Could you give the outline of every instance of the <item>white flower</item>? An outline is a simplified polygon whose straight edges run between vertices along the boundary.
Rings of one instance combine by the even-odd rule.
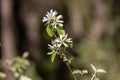
[[[58,44],[51,44],[53,45],[48,44],[49,48],[52,52],[49,52],[46,54],[50,55],[55,51],[57,51],[59,49]]]
[[[56,28],[58,26],[63,26],[63,24],[61,24],[65,21],[61,20],[63,18],[62,15],[58,15],[57,17],[57,12],[52,10],[51,8],[50,12],[47,12],[46,16],[42,18],[44,19],[41,21],[48,23],[46,24],[51,24],[53,28]]]
[[[61,46],[68,47],[70,46],[71,47],[70,43],[71,45],[72,43],[71,39],[73,38],[66,38],[69,36],[66,34],[65,33],[63,30],[63,34],[60,35],[59,38],[58,38],[51,42],[51,44],[48,44],[48,46],[51,51],[51,52],[46,53],[49,55],[53,54],[54,51],[58,51]]]
[[[32,79],[28,77],[23,75],[23,76],[20,77],[19,80],[32,80]]]
[[[68,38],[67,39],[68,35],[67,33],[66,35],[64,31],[63,34],[59,35],[61,36],[55,40],[54,43],[57,43],[57,46],[60,47],[63,45],[63,46],[68,47],[70,46],[67,44],[72,43],[71,39],[73,38]]]
[[[58,50],[58,44],[51,44],[53,45],[48,44],[49,48],[49,49],[54,50]]]
[[[59,47],[62,45],[66,46],[64,47],[69,47],[68,43],[72,43],[71,39],[73,38],[68,38],[67,39],[68,35],[67,33],[66,35],[64,31],[63,34],[61,34],[59,38],[55,40],[57,43],[61,43],[59,45]]]

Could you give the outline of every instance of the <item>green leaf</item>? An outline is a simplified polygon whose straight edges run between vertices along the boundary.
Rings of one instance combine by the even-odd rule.
[[[73,42],[69,42],[68,44],[70,47],[71,49],[73,46]]]
[[[58,51],[53,51],[52,55],[51,56],[51,61],[54,62],[57,52]]]
[[[53,36],[52,29],[51,25],[48,24],[46,28],[47,35],[48,34],[51,38]]]
[[[99,78],[95,77],[94,80],[101,80]]]
[[[68,61],[70,64],[71,62],[71,61],[75,58],[71,57]]]
[[[57,30],[58,35],[64,34],[63,33],[63,29],[60,25],[59,27],[58,25]]]

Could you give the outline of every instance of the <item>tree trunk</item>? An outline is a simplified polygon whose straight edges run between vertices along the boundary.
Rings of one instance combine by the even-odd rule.
[[[90,35],[89,35],[91,39],[95,40],[99,40],[101,37],[105,29],[106,24],[105,15],[105,5],[103,1],[101,0],[94,0],[95,11],[94,9],[95,12],[94,13],[95,17],[94,15],[94,20],[93,27],[91,27],[90,31]]]
[[[68,14],[70,19],[70,23],[69,21],[70,28],[69,28],[71,32],[72,33],[70,33],[73,38],[75,41],[79,41],[81,38],[83,34],[83,22],[82,15],[79,4],[79,1],[78,1],[74,0],[76,1],[71,1],[71,3],[68,3],[67,7],[68,5]]]
[[[1,13],[2,17],[1,15],[2,19],[2,31],[1,35],[2,39],[1,42],[2,40],[2,60],[9,60],[13,58],[17,52],[16,45],[15,37],[14,33],[15,35],[14,31],[15,33],[14,28],[13,13],[13,0],[1,0],[1,8],[2,6],[1,10],[2,8]],[[5,71],[7,75],[7,80],[15,80],[15,79],[12,74],[9,70],[5,69]],[[8,68],[10,67],[9,65]]]
[[[40,51],[40,42],[39,44],[40,40],[40,36],[38,35],[40,35],[39,31],[40,33],[39,29],[40,31],[39,27],[40,29],[39,15],[37,9],[38,11],[38,4],[40,4],[35,1],[31,0],[25,1],[23,0],[19,2],[21,3],[20,7],[20,14],[21,18],[20,18],[23,22],[25,26],[25,34],[27,38],[26,43],[27,47],[26,45],[27,48],[25,49],[28,50],[28,51],[35,62],[37,64],[39,63],[40,57],[40,53],[39,55]],[[33,6],[34,5],[36,6]],[[36,9],[33,9],[34,8]]]

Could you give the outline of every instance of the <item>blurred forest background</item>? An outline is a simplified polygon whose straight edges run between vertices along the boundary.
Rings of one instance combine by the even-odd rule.
[[[72,80],[71,75],[68,70],[65,64],[58,58],[57,58],[53,64],[50,60],[50,56],[47,55],[48,49],[48,48],[47,44],[50,43],[50,37],[46,34],[45,29],[44,23],[42,23],[42,19],[45,15],[47,11],[50,11],[50,9],[56,10],[58,13],[63,15],[64,19],[64,28],[67,32],[69,35],[69,37],[73,38],[74,44],[73,48],[68,50],[72,53],[67,55],[75,57],[71,64],[73,69],[86,69],[91,70],[89,64],[93,64],[97,67],[104,68],[107,72],[107,74],[103,75],[99,75],[101,79],[102,80],[120,80],[120,1],[118,0],[0,0],[0,39],[1,45],[0,49],[1,59],[11,59],[16,56],[21,56],[27,50],[30,54],[29,60],[31,61],[31,66],[27,69],[27,74],[35,80]],[[78,80],[80,80],[79,74],[77,77],[79,78]],[[88,76],[90,77],[89,73]]]

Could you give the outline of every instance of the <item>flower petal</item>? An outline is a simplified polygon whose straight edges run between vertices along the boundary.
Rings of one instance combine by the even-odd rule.
[[[50,55],[54,52],[48,52],[47,55]]]
[[[65,43],[62,44],[66,47],[67,47],[69,46]]]
[[[59,23],[59,26],[63,26],[63,24]]]
[[[62,19],[63,17],[64,16],[61,15],[57,16],[57,19]]]

